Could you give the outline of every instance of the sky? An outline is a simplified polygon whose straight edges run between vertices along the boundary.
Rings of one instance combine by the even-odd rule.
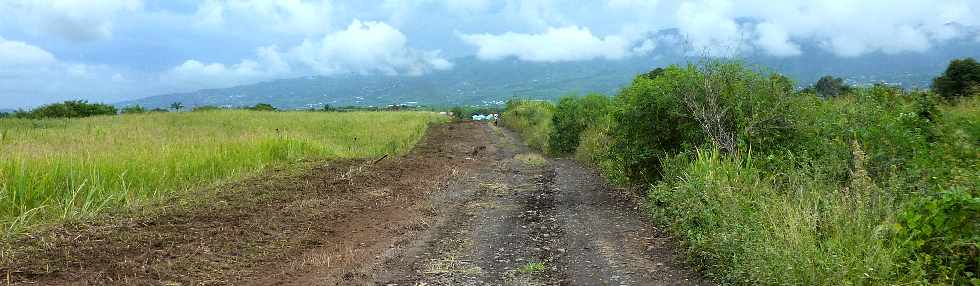
[[[873,54],[923,53],[952,41],[980,41],[980,0],[702,0],[680,1],[656,0],[191,0],[0,0],[0,108],[21,108],[70,99],[113,102],[166,93],[226,87],[275,79],[313,75],[368,74],[418,76],[437,71],[453,70],[455,58],[473,56],[485,61],[512,59],[530,62],[561,62],[591,60],[618,60],[665,54],[682,42],[685,49],[719,57],[750,52],[776,57],[806,57],[804,45],[813,45],[838,57],[850,58]]]

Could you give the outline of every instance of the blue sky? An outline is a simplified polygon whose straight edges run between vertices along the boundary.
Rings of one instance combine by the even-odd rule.
[[[811,44],[840,57],[858,57],[873,53],[922,53],[951,41],[980,41],[980,0],[818,0],[814,1],[726,0],[671,1],[663,0],[349,0],[203,0],[0,0],[0,108],[25,107],[69,99],[111,102],[164,93],[225,87],[285,77],[353,73],[416,76],[439,70],[452,70],[455,57],[474,55],[486,61],[514,58],[525,61],[550,62],[602,59],[616,60],[659,54],[679,40],[656,32],[675,28],[690,49],[721,56],[737,51],[753,51],[777,57],[806,57],[801,46]]]

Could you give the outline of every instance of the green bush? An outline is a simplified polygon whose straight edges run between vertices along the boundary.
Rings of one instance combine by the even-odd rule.
[[[680,150],[702,145],[703,137],[694,120],[688,115],[682,99],[678,96],[682,83],[688,81],[693,71],[670,66],[653,79],[643,76],[635,78],[630,86],[624,88],[616,98],[616,106],[611,115],[614,127],[609,131],[613,144],[610,155],[621,164],[626,178],[635,183],[647,182],[660,176],[660,158],[667,153],[675,153]]]
[[[977,243],[980,239],[980,197],[960,189],[953,189],[934,195],[918,197],[911,200],[899,215],[899,221],[896,225],[897,234],[895,240],[899,247],[911,258],[904,267],[914,275],[928,277],[929,281],[945,284],[974,285],[980,281],[977,276],[980,263]]]
[[[549,137],[549,145],[553,154],[560,155],[573,152],[579,144],[581,133],[590,126],[595,124],[608,113],[611,100],[606,96],[599,94],[591,94],[584,97],[570,96],[566,96],[559,99],[552,121],[552,128]]]
[[[792,120],[789,116],[792,82],[779,74],[768,74],[751,69],[738,62],[706,61],[699,64],[685,67],[671,66],[658,72],[639,76],[617,96],[617,107],[612,115],[615,124],[611,134],[614,139],[613,155],[622,162],[627,178],[634,183],[646,183],[660,178],[660,157],[706,144],[710,144],[726,152],[735,152],[741,149],[765,149],[793,138]],[[657,75],[651,79],[650,74]]]
[[[532,148],[545,153],[550,153],[549,140],[549,135],[552,129],[552,117],[555,110],[555,106],[549,102],[545,101],[527,100],[510,100],[507,103],[505,112],[501,116],[501,123],[506,127],[519,132],[524,141]]]
[[[980,92],[980,64],[974,58],[967,58],[963,59],[956,59],[952,60],[943,74],[937,77],[933,80],[932,87],[935,92],[946,99],[954,99],[974,95]]]
[[[639,75],[613,99],[564,97],[555,104],[541,101],[510,101],[502,119],[506,126],[516,130],[533,147],[556,155],[575,151],[575,159],[595,166],[614,182],[651,187],[648,194],[649,211],[684,242],[692,261],[720,282],[734,284],[824,285],[833,284],[977,284],[977,256],[980,172],[980,99],[971,96],[947,102],[928,92],[909,91],[881,84],[868,87],[843,88],[830,97],[820,97],[811,91],[794,92],[792,79],[731,61],[708,61],[684,67],[670,66]]]
[[[265,103],[260,103],[248,108],[249,110],[260,111],[274,111],[278,110],[273,105]]]
[[[14,117],[34,119],[51,118],[77,118],[104,115],[113,115],[117,114],[117,110],[114,106],[98,103],[89,103],[83,100],[76,100],[72,101],[67,101],[60,103],[51,104],[39,107],[30,111],[19,111],[14,113]]]

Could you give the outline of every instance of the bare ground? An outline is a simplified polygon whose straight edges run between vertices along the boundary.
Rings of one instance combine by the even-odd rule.
[[[267,174],[204,192],[210,198],[204,203],[167,202],[153,213],[121,213],[86,224],[71,224],[36,233],[5,245],[0,270],[9,284],[240,285],[698,285],[709,284],[683,263],[667,235],[649,223],[635,199],[623,192],[609,188],[599,175],[573,161],[558,159],[532,165],[515,157],[530,152],[510,132],[480,123],[456,123],[433,126],[419,145],[407,156],[381,160],[339,161],[312,164],[301,170],[271,171]]]

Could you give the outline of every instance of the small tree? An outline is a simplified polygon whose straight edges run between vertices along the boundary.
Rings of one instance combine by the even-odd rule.
[[[273,106],[270,104],[264,103],[260,103],[248,109],[256,111],[276,111],[277,109]]]
[[[974,58],[967,58],[963,59],[956,59],[952,60],[943,74],[933,80],[932,89],[939,95],[948,100],[971,95],[980,92],[980,64]]]
[[[176,111],[180,111],[185,106],[180,102],[175,102],[170,105],[170,108]]]
[[[35,119],[42,118],[76,118],[103,115],[113,115],[117,114],[117,110],[114,106],[98,103],[89,103],[83,100],[74,100],[60,103],[56,103],[42,106],[30,111],[26,111],[20,110],[14,113],[14,117],[25,118],[31,118]]]
[[[850,88],[841,78],[828,75],[820,78],[814,85],[814,91],[819,95],[826,98],[835,97],[841,95],[849,90]]]

